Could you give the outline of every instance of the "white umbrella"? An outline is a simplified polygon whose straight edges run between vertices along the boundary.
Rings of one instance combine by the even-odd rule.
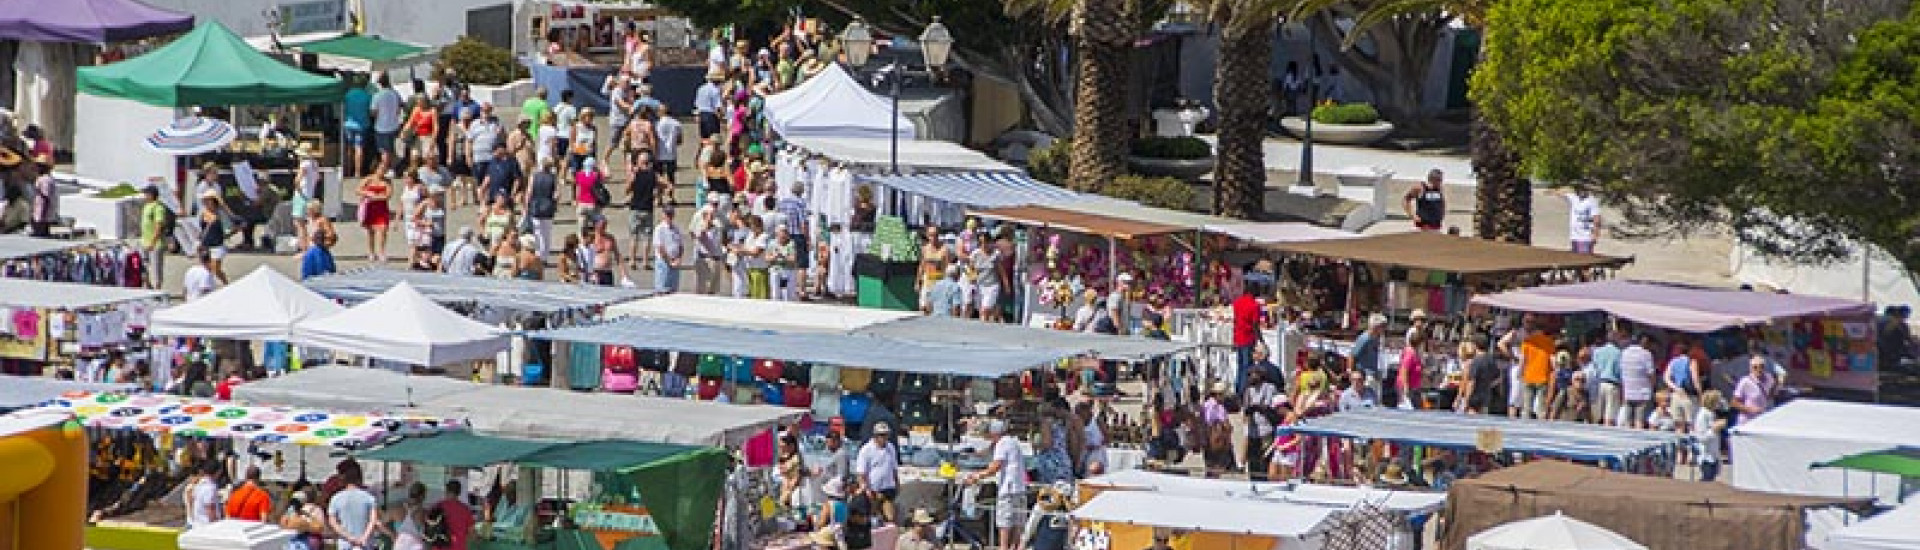
[[[1466,550],[1648,550],[1645,546],[1607,529],[1557,513],[1553,515],[1506,523],[1471,536],[1467,539]]]
[[[148,150],[169,155],[182,156],[205,153],[221,149],[233,141],[237,135],[235,128],[227,122],[216,119],[193,116],[176,120],[144,138],[143,142]]]

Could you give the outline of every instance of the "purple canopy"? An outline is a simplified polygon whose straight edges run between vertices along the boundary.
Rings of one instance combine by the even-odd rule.
[[[1704,333],[1726,328],[1766,323],[1776,319],[1813,316],[1861,316],[1873,314],[1873,304],[1850,300],[1802,295],[1788,295],[1747,291],[1711,289],[1671,284],[1628,281],[1603,281],[1598,282],[1531,288],[1475,297],[1471,303],[1509,310],[1554,314],[1603,312],[1638,323],[1687,332]]]
[[[160,35],[190,31],[194,26],[194,16],[159,8],[134,0],[0,0],[0,39],[47,42],[88,43],[97,44],[133,40]]]

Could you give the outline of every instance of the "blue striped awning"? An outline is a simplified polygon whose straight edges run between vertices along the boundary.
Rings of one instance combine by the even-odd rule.
[[[629,317],[598,324],[529,332],[527,338],[608,345],[620,345],[648,349],[790,361],[900,372],[994,378],[1053,364],[1081,353],[1063,350],[920,342],[860,334],[791,333]]]
[[[1449,412],[1369,408],[1344,411],[1279,428],[1283,432],[1299,434],[1386,441],[1398,444],[1461,449],[1474,449],[1481,429],[1500,431],[1504,450],[1544,456],[1598,462],[1616,467],[1630,459],[1651,453],[1673,452],[1686,439],[1676,433],[1602,426],[1569,422],[1515,419],[1490,415],[1468,415]]]
[[[880,175],[862,176],[862,181],[894,189],[898,191],[972,208],[991,208],[1077,201],[1087,196],[1014,172],[956,172],[906,175]]]

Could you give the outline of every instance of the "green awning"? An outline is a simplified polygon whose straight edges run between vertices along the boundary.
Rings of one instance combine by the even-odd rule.
[[[516,461],[522,457],[559,445],[558,443],[486,436],[463,431],[458,431],[423,437],[411,437],[375,450],[359,453],[359,457],[372,460],[413,463],[436,466],[461,467],[478,467]]]
[[[332,104],[341,101],[343,88],[339,80],[309,73],[261,53],[219,23],[206,22],[172,42],[147,54],[109,65],[78,68],[78,90],[92,95],[122,98],[163,107],[234,105]]]
[[[373,36],[349,34],[310,42],[287,44],[291,48],[318,56],[319,64],[326,67],[367,72],[379,71],[427,62],[432,58],[429,47],[383,39]]]
[[[611,473],[624,473],[646,468],[663,461],[708,451],[719,451],[705,447],[660,443],[647,443],[632,441],[591,441],[552,446],[521,457],[513,462],[525,465],[561,469]]]
[[[1898,447],[1895,448],[1852,455],[1829,461],[1814,464],[1812,468],[1839,468],[1909,477],[1920,477],[1920,447]]]

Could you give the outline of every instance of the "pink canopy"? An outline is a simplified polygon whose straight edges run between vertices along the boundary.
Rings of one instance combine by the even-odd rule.
[[[1518,311],[1554,314],[1602,312],[1638,323],[1688,332],[1703,333],[1726,328],[1766,323],[1776,319],[1815,316],[1861,316],[1873,314],[1873,304],[1845,299],[1703,288],[1672,284],[1618,280],[1524,289],[1472,298],[1473,304]]]

